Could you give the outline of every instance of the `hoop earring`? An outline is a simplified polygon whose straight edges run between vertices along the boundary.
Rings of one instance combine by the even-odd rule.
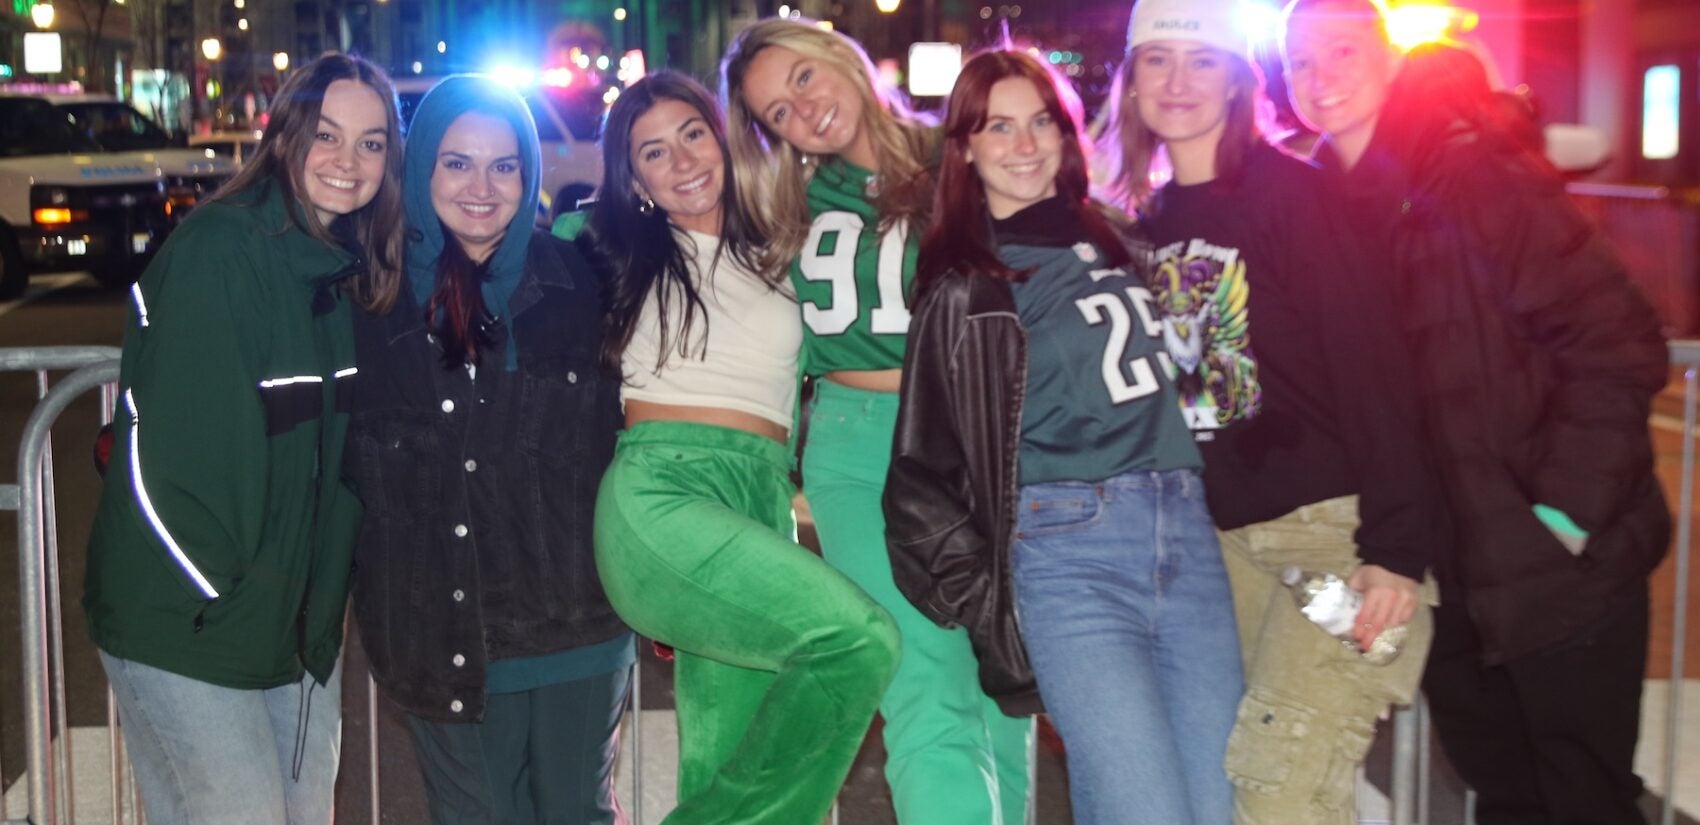
[[[646,197],[640,201],[637,207],[637,211],[642,215],[647,216],[654,214],[657,208],[656,203],[650,198]]]

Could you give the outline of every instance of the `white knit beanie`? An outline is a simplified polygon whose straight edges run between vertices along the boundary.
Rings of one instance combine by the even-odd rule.
[[[1127,33],[1127,46],[1129,50],[1148,42],[1160,40],[1182,40],[1197,41],[1236,55],[1245,56],[1250,53],[1250,44],[1241,10],[1242,0],[1136,0]]]

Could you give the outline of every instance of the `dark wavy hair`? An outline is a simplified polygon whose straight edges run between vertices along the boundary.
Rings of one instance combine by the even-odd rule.
[[[329,85],[341,79],[356,82],[371,88],[385,104],[387,144],[383,180],[371,202],[350,216],[352,233],[366,257],[365,271],[355,279],[351,290],[362,303],[370,306],[375,295],[392,295],[402,277],[403,213],[401,201],[402,135],[395,91],[386,73],[364,59],[353,55],[329,54],[300,67],[280,88],[268,109],[269,120],[253,158],[211,198],[240,202],[244,193],[266,186],[278,186],[286,197],[302,207],[291,211],[291,220],[311,236],[332,247],[341,245],[305,198],[305,162],[316,137],[322,104]]]
[[[1089,198],[1089,175],[1081,125],[1082,108],[1070,85],[1027,52],[1015,49],[996,49],[981,52],[966,62],[952,90],[944,124],[944,143],[931,222],[923,239],[919,255],[915,291],[919,295],[951,271],[1012,281],[1024,280],[1028,273],[1010,268],[998,256],[992,231],[983,181],[967,158],[970,138],[987,127],[990,91],[998,82],[1009,79],[1030,80],[1063,135],[1061,163],[1055,180],[1059,198],[1074,213],[1083,238],[1099,246],[1114,267],[1131,261],[1121,240]]]
[[[704,311],[700,290],[693,279],[689,257],[665,212],[658,207],[642,212],[635,184],[639,178],[632,162],[631,130],[637,120],[660,102],[671,99],[693,107],[703,119],[723,155],[722,240],[713,262],[726,255],[753,274],[759,272],[762,240],[738,196],[723,118],[710,93],[694,79],[675,71],[665,70],[651,74],[624,91],[610,108],[603,132],[603,183],[586,225],[593,257],[608,279],[609,310],[601,352],[604,362],[617,370],[634,332],[638,318],[649,295],[653,292],[658,302],[660,354],[654,369],[659,370],[673,350],[688,358],[692,328]],[[684,302],[679,329],[668,329],[672,304]],[[713,264],[701,276],[705,281],[713,275]],[[701,340],[706,349],[706,328]]]

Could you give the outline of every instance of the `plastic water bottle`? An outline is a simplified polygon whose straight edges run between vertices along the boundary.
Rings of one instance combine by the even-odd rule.
[[[1302,613],[1325,632],[1339,640],[1371,664],[1386,665],[1398,656],[1407,636],[1407,628],[1403,626],[1383,629],[1367,650],[1360,650],[1352,633],[1364,599],[1363,595],[1334,574],[1306,571],[1296,566],[1288,566],[1282,572],[1281,578]]]

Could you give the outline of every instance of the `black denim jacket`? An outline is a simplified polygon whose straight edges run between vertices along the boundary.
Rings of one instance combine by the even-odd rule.
[[[602,284],[574,246],[539,232],[531,242],[524,277],[511,298],[509,323],[498,323],[474,377],[465,368],[447,369],[415,299],[406,287],[388,314],[357,313],[355,331],[358,374],[353,386],[347,473],[366,508],[355,556],[354,611],[375,678],[393,700],[418,717],[441,721],[476,721],[482,719],[488,661],[549,653],[605,641],[625,631],[606,598],[594,566],[592,518],[598,485],[611,457],[621,420],[618,377],[598,365],[597,351],[605,309]],[[518,371],[504,370],[503,353],[508,334],[517,334]]]

